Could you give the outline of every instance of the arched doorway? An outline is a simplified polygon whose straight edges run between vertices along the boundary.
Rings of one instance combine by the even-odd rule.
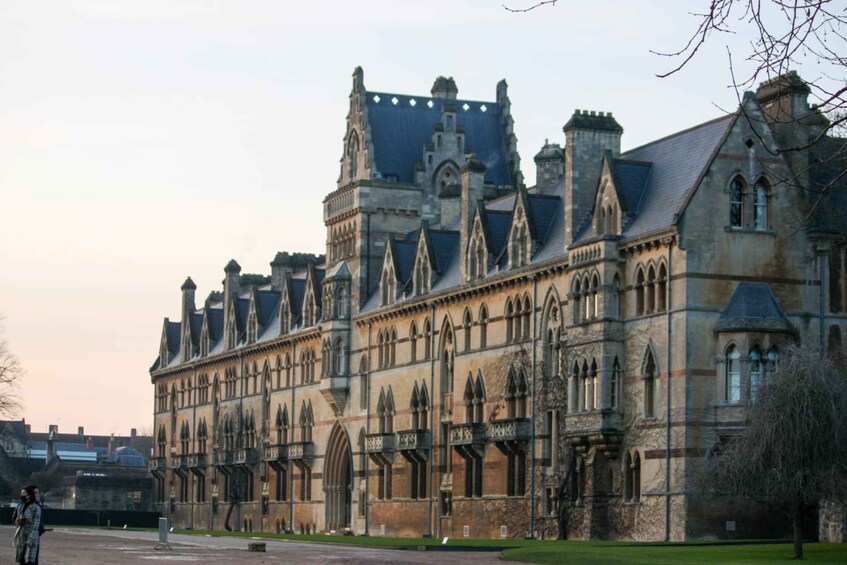
[[[350,443],[346,431],[338,422],[333,429],[327,447],[324,474],[324,480],[326,519],[326,526],[328,530],[340,530],[351,526],[352,463]]]

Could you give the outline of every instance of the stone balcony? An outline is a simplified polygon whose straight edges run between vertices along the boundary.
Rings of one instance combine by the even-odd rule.
[[[400,451],[413,450],[428,450],[430,447],[430,435],[429,430],[403,430],[396,433],[396,449]]]
[[[148,470],[155,475],[159,476],[163,476],[166,469],[166,459],[163,457],[157,457],[148,459]]]
[[[465,423],[463,424],[455,424],[450,429],[450,445],[455,446],[482,445],[486,444],[486,424],[480,423]]]
[[[577,445],[581,444],[585,445],[589,444],[598,446],[613,455],[619,446],[623,435],[621,414],[618,410],[602,409],[589,411],[569,413],[565,415],[565,436],[571,444]]]
[[[233,464],[239,466],[252,467],[258,462],[258,450],[255,448],[241,448],[235,450],[233,454]]]
[[[310,465],[314,458],[314,443],[310,441],[307,442],[302,441],[298,442],[293,442],[288,445],[288,459],[298,465]]]
[[[390,453],[394,452],[396,444],[396,438],[394,433],[378,433],[366,435],[365,444],[365,453]]]
[[[281,463],[288,460],[289,456],[288,444],[278,444],[265,447],[263,451],[263,461],[270,463]]]
[[[214,452],[214,466],[220,467],[231,466],[233,463],[233,450],[218,450]]]
[[[195,453],[188,455],[184,456],[186,467],[193,469],[204,469],[207,465],[207,453]]]
[[[528,441],[531,437],[531,424],[529,419],[525,418],[510,418],[512,419],[499,420],[490,422],[488,426],[488,439],[492,442],[509,442]]]

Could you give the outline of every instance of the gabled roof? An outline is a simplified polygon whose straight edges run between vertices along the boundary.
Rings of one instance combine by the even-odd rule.
[[[739,282],[734,292],[720,316],[715,328],[715,332],[751,331],[793,333],[794,329],[782,310],[767,283],[759,282]]]
[[[178,322],[172,322],[166,319],[164,332],[167,340],[167,345],[169,352],[175,355],[179,350],[180,346],[181,328],[181,324]]]
[[[395,273],[398,280],[398,287],[401,287],[411,280],[412,276],[417,246],[417,233],[414,239],[406,240],[395,240],[393,243],[393,251],[392,251],[396,269]]]
[[[434,262],[434,266],[437,272],[443,273],[446,269],[451,257],[458,246],[459,238],[459,232],[442,230],[429,230],[432,245],[431,254],[431,258]]]
[[[203,316],[203,311],[199,310],[191,313],[189,316],[189,326],[192,342],[195,347],[199,345]]]
[[[558,209],[562,204],[561,200],[558,196],[548,195],[538,195],[530,194],[528,196],[529,206],[533,213],[527,218],[533,222],[533,231],[537,242],[539,246],[547,241],[552,223]]]
[[[675,218],[681,214],[690,194],[695,189],[706,169],[710,165],[738,115],[733,113],[629,151],[622,155],[623,160],[650,162],[651,166],[640,200],[641,204],[636,206],[638,213],[626,227],[623,234],[627,237],[637,236],[673,225]]]
[[[212,305],[211,305],[205,309],[209,332],[209,338],[212,343],[219,341],[222,338],[224,317],[222,308],[216,308]]]
[[[625,211],[632,215],[636,214],[652,167],[652,163],[620,159],[612,159],[611,166],[621,207]]]
[[[499,109],[497,103],[412,96],[379,92],[367,92],[368,123],[371,131],[371,144],[376,168],[385,179],[394,176],[401,182],[414,182],[415,163],[422,160],[425,145],[432,140],[434,124],[441,123],[442,105],[446,103],[455,105],[457,126],[464,127],[465,145],[472,147],[478,159],[486,165],[485,182],[501,185],[512,184],[507,153],[501,130]]]

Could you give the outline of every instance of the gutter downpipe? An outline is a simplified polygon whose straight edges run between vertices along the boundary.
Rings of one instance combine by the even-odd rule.
[[[370,433],[370,403],[371,381],[371,371],[372,321],[368,321],[367,357],[366,376],[367,374],[366,385],[366,435]],[[365,535],[370,535],[369,530],[369,513],[370,509],[369,486],[369,458],[367,453],[364,458],[365,462],[365,469],[363,469],[365,482],[365,509],[364,513],[365,529]],[[369,224],[368,226],[368,234],[369,232]]]
[[[295,403],[295,395],[296,389],[295,384],[296,380],[296,376],[293,368],[297,360],[296,353],[296,341],[292,339],[292,359],[291,368],[292,372],[289,384],[291,388],[291,398],[292,404],[291,419],[289,423],[289,433],[287,439],[288,443],[292,443],[294,427],[294,416],[296,408]],[[294,489],[294,470],[289,460],[288,467],[288,479],[289,517],[288,527],[291,532],[295,532],[294,517],[294,506],[295,502]],[[301,375],[303,369],[301,364]]]
[[[537,303],[538,293],[538,281],[539,275],[536,273],[533,277],[533,326],[532,349],[531,412],[531,430],[530,455],[531,459],[530,496],[530,529],[528,537],[533,539],[537,538],[535,530],[536,510],[536,492],[535,488],[536,480],[536,389],[537,347],[538,333],[537,329],[538,325],[537,321],[538,309]]]
[[[672,294],[671,290],[672,272],[672,250],[674,242],[671,238],[668,243],[667,260],[668,264],[666,305],[667,317],[667,351],[666,368],[667,374],[666,397],[666,438],[665,463],[665,542],[669,542],[671,535],[670,527],[671,505],[671,491],[670,487],[671,473],[670,469],[671,459],[671,433],[672,415],[671,411],[672,389],[672,374],[671,370],[672,356]]]
[[[434,408],[435,388],[434,390],[435,355],[430,354],[430,374],[429,415],[430,421],[429,425],[430,431],[429,454],[428,462],[430,479],[429,481],[430,493],[428,504],[428,536],[432,538],[434,514],[433,512],[434,496],[436,495],[435,482],[435,468],[433,464],[434,454],[434,441],[435,427]],[[434,302],[431,306],[431,311],[432,327],[434,327],[436,308]],[[434,331],[432,331],[430,337],[430,351],[434,353]],[[436,527],[439,537],[441,536],[440,519]],[[448,452],[451,457],[452,453]]]
[[[243,403],[244,397],[247,392],[247,380],[245,377],[245,369],[243,357],[243,352],[239,351],[238,357],[240,369],[241,393],[239,396],[239,412],[244,419]],[[241,517],[240,513],[241,507],[243,501],[244,495],[240,490],[241,477],[238,475],[242,472],[234,467],[232,475],[239,478],[237,485],[239,497],[235,508],[236,512],[236,526],[241,526]],[[235,527],[234,531],[241,531],[239,527]],[[244,445],[242,436],[242,446]],[[239,433],[243,432],[239,429]]]
[[[196,481],[192,481],[191,522],[191,526],[194,530],[195,509],[196,501],[196,494],[195,490],[196,486]],[[196,408],[197,405],[195,396],[194,402],[192,402],[192,427],[194,438],[191,443],[196,442],[197,431]],[[194,390],[196,391],[197,386],[197,371],[196,364],[193,365],[193,377],[192,382],[194,386]],[[196,445],[191,446],[196,454]],[[193,391],[189,390],[189,395],[191,395]],[[193,473],[190,470],[189,473]]]

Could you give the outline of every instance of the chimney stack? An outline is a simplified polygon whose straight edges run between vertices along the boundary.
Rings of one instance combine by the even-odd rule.
[[[439,98],[455,100],[458,93],[458,89],[453,77],[448,77],[440,76],[435,79],[431,91],[431,93],[434,98]]]
[[[84,437],[84,427],[80,426],[79,425],[77,435],[82,437],[83,435]]]
[[[558,143],[551,144],[545,139],[545,144],[539,152],[534,158],[536,166],[536,189],[539,191],[546,189],[563,176],[564,170],[564,153]]]
[[[610,113],[581,110],[576,110],[563,128],[566,138],[564,153],[565,207],[565,245],[570,245],[574,240],[582,223],[591,209],[599,178],[603,156],[606,151],[611,151],[613,157],[620,156],[620,142],[623,129]]]

